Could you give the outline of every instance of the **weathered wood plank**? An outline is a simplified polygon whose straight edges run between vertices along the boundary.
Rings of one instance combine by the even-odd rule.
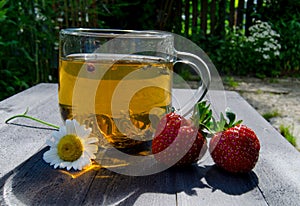
[[[56,102],[51,99],[56,98],[57,98],[57,84],[39,84],[39,85],[32,87],[29,89],[8,98],[0,102],[0,126],[1,128],[4,124],[5,120],[13,115],[18,114],[24,113],[27,107],[30,111],[35,108],[42,105],[47,106],[47,108],[56,108],[55,104],[57,104],[57,100]],[[48,115],[45,115],[44,118],[46,117],[46,119]],[[51,105],[46,105],[49,104]]]
[[[61,205],[204,205],[297,205],[300,201],[300,153],[292,146],[242,98],[235,92],[209,91],[207,98],[216,114],[225,110],[226,106],[230,106],[240,119],[244,119],[244,123],[254,129],[260,139],[262,147],[259,161],[252,173],[240,176],[234,176],[223,172],[215,167],[210,157],[206,157],[203,163],[183,169],[172,168],[156,174],[138,177],[118,174],[106,169],[92,170],[75,178],[62,172],[64,170],[54,170],[42,160],[42,155],[48,148],[43,149],[45,139],[52,131],[48,129],[41,129],[1,123],[0,131],[2,135],[0,145],[0,194],[0,205],[43,205],[48,204]],[[6,100],[0,102],[1,111],[5,116],[0,120],[4,121],[9,116],[23,112],[23,107],[31,106],[30,114],[55,124],[61,124],[57,101],[57,85],[51,84],[41,84]],[[176,90],[174,98],[179,107],[189,101],[191,94],[185,90]],[[29,120],[19,119],[12,122],[34,127],[42,126]]]
[[[110,204],[118,202],[119,205],[127,205],[130,203],[140,205],[145,205],[145,199],[150,205],[154,205],[176,204],[176,193],[172,191],[172,177],[167,177],[167,173],[160,173],[149,177],[133,177],[120,175],[105,169],[101,169],[97,174],[93,171],[74,179],[58,170],[54,170],[42,160],[42,154],[46,151],[43,148],[39,153],[35,153],[44,146],[45,139],[52,131],[47,129],[43,129],[39,124],[27,119],[15,119],[12,124],[2,125],[1,132],[5,135],[6,145],[11,145],[7,149],[2,147],[0,151],[2,154],[1,171],[3,175],[0,181],[1,193],[4,194],[0,199],[1,204],[8,205],[42,205],[46,204],[75,205],[85,204],[104,205]],[[26,94],[28,98],[22,104],[25,108],[28,106],[36,106],[31,111],[30,115],[55,123],[60,120],[57,104],[57,85],[40,85],[18,95],[22,98]],[[19,107],[20,103],[16,97],[6,99],[3,105],[11,104]],[[20,110],[11,110],[7,117],[21,113]],[[34,105],[32,100],[39,98],[39,103]],[[89,188],[92,181],[94,186]],[[12,138],[13,134],[18,140]],[[21,127],[26,124],[29,127]],[[47,95],[39,95],[46,94],[41,91],[45,91]],[[15,151],[15,155],[11,154]],[[165,184],[161,184],[164,180]]]
[[[216,116],[220,111],[224,111],[226,107],[230,107],[237,115],[237,119],[243,119],[245,124],[252,128],[256,132],[260,139],[261,143],[261,149],[260,158],[250,177],[241,179],[229,175],[225,175],[220,171],[214,168],[210,158],[205,161],[200,168],[197,169],[199,174],[198,178],[188,180],[195,184],[204,184],[211,188],[209,193],[205,187],[200,189],[194,186],[194,195],[189,196],[185,194],[179,193],[178,198],[179,205],[192,204],[199,202],[199,195],[203,195],[201,199],[201,203],[205,204],[214,202],[214,204],[237,205],[295,205],[295,203],[300,201],[300,187],[299,183],[300,175],[300,153],[292,146],[264,119],[240,96],[235,92],[226,92],[226,97],[224,92],[216,91],[210,91],[207,95],[208,100],[211,104]],[[190,92],[180,91],[181,101],[187,100],[191,96]],[[185,182],[182,182],[183,185],[189,185]],[[193,173],[194,177],[197,173]],[[184,102],[179,103],[184,105]]]
[[[235,175],[231,175],[222,171],[215,167],[213,161],[207,153],[205,158],[196,166],[187,169],[176,171],[176,185],[178,205],[240,205],[242,204],[247,206],[258,205],[267,205],[263,195],[258,187],[259,180],[255,171],[250,173],[251,174],[237,176]],[[225,107],[231,107],[231,97],[238,94],[229,92],[231,96],[227,96],[224,91],[210,91],[206,96],[206,100],[211,104],[211,107],[214,111],[214,115],[219,116],[220,111],[225,111]],[[193,94],[192,91],[182,90],[177,90],[176,94],[182,97],[177,101],[179,106],[183,104],[190,99]],[[243,103],[240,107],[244,107]]]
[[[30,115],[58,125],[62,124],[62,122],[58,111],[57,98],[57,84],[41,84],[0,102],[0,131],[1,135],[0,152],[0,178],[33,155],[43,147],[46,139],[50,135],[52,131],[51,129],[28,119],[18,119],[14,120],[9,124],[4,123],[6,119],[14,115],[24,113],[27,107],[29,108],[28,115]]]
[[[232,205],[243,205],[250,206],[254,205],[258,206],[262,205],[267,205],[260,191],[257,187],[258,181],[259,181],[254,171],[249,174],[243,175],[232,175],[222,171],[215,167],[211,161],[207,161],[199,166],[195,166],[189,170],[185,170],[180,173],[176,179],[176,183],[178,184],[181,189],[177,196],[178,201],[178,205],[223,205],[227,206]],[[190,175],[185,175],[185,179],[181,177],[185,174],[187,173]]]
[[[174,185],[174,177],[172,173],[168,171],[169,170],[155,174],[146,176],[128,176],[114,173],[106,169],[101,169],[96,176],[85,199],[84,205],[125,205],[123,206],[131,205],[146,206],[159,205],[163,206],[168,205],[176,205],[176,193]]]
[[[254,129],[260,139],[261,147],[260,157],[256,167],[254,170],[258,177],[258,186],[264,195],[266,200],[269,205],[298,205],[300,201],[300,153],[290,144],[264,119],[257,112],[253,107],[246,103],[246,101],[235,92],[227,92],[228,96],[227,97],[228,103],[240,119],[244,119],[245,124]]]
[[[76,178],[74,178],[63,170],[55,170],[42,160],[42,154],[49,148],[47,147],[34,155],[28,160],[22,164],[11,173],[2,178],[1,181],[2,185],[0,191],[2,195],[0,198],[0,204],[3,205],[75,205],[81,205],[85,197],[89,187],[95,176],[96,172],[92,170],[85,173]]]

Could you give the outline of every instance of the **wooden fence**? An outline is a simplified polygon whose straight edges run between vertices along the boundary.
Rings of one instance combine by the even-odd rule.
[[[210,35],[224,36],[225,32],[225,28],[233,28],[234,26],[244,30],[247,36],[249,32],[248,29],[253,23],[254,19],[259,17],[261,9],[267,3],[262,0],[157,0],[139,1],[123,4],[116,0],[63,0],[53,4],[53,9],[60,15],[58,23],[60,27],[100,27],[104,25],[112,27],[116,27],[124,29],[138,29],[145,28],[134,21],[141,19],[141,15],[145,15],[143,8],[153,7],[155,18],[147,19],[152,22],[152,29],[166,30],[181,34],[187,37],[200,34],[205,36]],[[123,12],[129,15],[128,19],[122,19],[123,16],[116,12]],[[117,9],[114,14],[114,9]]]
[[[248,29],[253,23],[255,17],[261,9],[263,4],[263,0],[258,0],[255,5],[253,0],[247,0],[249,1],[241,0],[183,0],[182,5],[184,12],[182,16],[185,17],[183,26],[184,28],[185,35],[199,34],[200,33],[204,35],[216,35],[223,36],[225,31],[225,27],[228,26],[228,28],[233,28],[234,26],[245,30],[246,34],[248,34]]]

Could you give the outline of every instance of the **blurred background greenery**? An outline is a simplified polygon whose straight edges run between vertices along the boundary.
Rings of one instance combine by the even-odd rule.
[[[35,0],[0,0],[0,100],[41,82],[57,82],[58,76],[58,34],[60,29],[68,27],[81,27],[98,28],[163,30],[173,32],[188,38],[197,44],[206,52],[213,62],[221,75],[246,75],[255,76],[260,78],[269,77],[292,76],[299,77],[300,53],[300,0],[129,0]]]

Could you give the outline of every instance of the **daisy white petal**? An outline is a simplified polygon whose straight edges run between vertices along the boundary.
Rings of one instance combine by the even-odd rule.
[[[61,162],[60,167],[63,168],[69,168],[72,164],[72,162],[70,162],[64,161],[66,162]]]
[[[72,162],[65,162],[66,166],[66,168],[71,168],[72,166]]]
[[[92,130],[90,129],[92,128],[85,128],[85,126],[83,125],[79,125],[76,121],[77,125],[76,123],[75,126],[76,134],[84,139],[89,137],[90,134]]]
[[[65,168],[66,166],[65,162],[60,162],[59,167],[61,168]]]
[[[87,138],[85,141],[85,142],[90,144],[95,143],[99,141],[98,138],[94,137],[89,137],[91,138]]]
[[[54,140],[58,141],[58,140],[67,133],[59,131],[55,131],[52,133],[52,138],[53,136]]]
[[[96,159],[96,157],[93,153],[86,151],[85,150],[85,155],[89,157],[91,159]]]
[[[90,165],[91,163],[90,159],[86,157],[82,157],[82,158],[78,160],[77,169],[82,170],[82,168]]]
[[[98,150],[98,146],[96,145],[85,145],[86,151],[87,153],[88,151],[88,154],[92,153],[96,153]]]
[[[72,164],[73,169],[78,170],[79,168],[79,166],[81,162],[80,160],[82,159],[77,159],[79,160],[74,161]]]
[[[86,165],[91,165],[92,163],[91,158],[89,156],[85,156],[85,159]]]
[[[74,123],[74,121],[76,122],[76,120],[73,120],[75,121],[71,120],[66,120],[66,124],[65,125],[66,129],[66,133],[69,134],[76,134]]]
[[[50,163],[53,159],[51,153],[51,151],[50,150],[46,151],[43,155],[43,158],[45,162]]]
[[[55,160],[55,158],[58,158],[56,150],[52,149],[51,149],[47,151],[46,151],[43,156],[43,159],[48,163],[53,162],[51,161]]]
[[[85,154],[83,155],[87,155],[90,159],[96,159],[91,157],[95,154],[94,153],[98,152],[97,151],[97,150],[92,151],[94,150],[92,150],[93,148],[92,149],[90,148],[84,151]],[[93,152],[95,151],[96,151],[97,152]]]
[[[52,139],[47,139],[46,141],[46,145],[51,146],[49,147],[54,147],[56,145],[56,141]]]
[[[61,138],[61,137],[66,135],[67,134],[66,127],[67,126],[63,126],[61,127],[60,127],[58,131],[54,131],[54,133],[57,132],[58,133],[58,137],[57,135],[58,139],[60,138]]]
[[[65,168],[68,170],[72,169],[79,170],[83,169],[87,166],[91,165],[92,161],[90,160],[96,158],[95,154],[98,150],[98,146],[94,143],[98,142],[98,139],[94,137],[89,137],[91,132],[91,128],[86,129],[84,125],[80,125],[75,119],[73,120],[66,120],[65,125],[60,128],[59,131],[54,132],[51,137],[47,140],[47,144],[50,146],[50,150],[46,151],[43,156],[43,160],[56,168]]]
[[[53,159],[53,155],[51,155],[50,156],[49,151],[48,151],[44,153],[43,158],[45,162],[50,163],[51,163],[54,158]]]
[[[82,159],[82,164],[80,165],[81,167],[81,169],[85,167],[90,166],[92,163],[89,157],[84,157],[86,158]]]
[[[62,161],[58,158],[60,157],[57,157],[53,158],[53,159],[50,163],[50,165],[55,165],[60,163]]]
[[[64,162],[60,162],[59,164],[59,168],[63,169],[64,167],[65,169]]]
[[[81,128],[76,131],[78,136],[82,137],[84,139],[88,138],[91,132],[90,130],[87,130],[83,128]]]

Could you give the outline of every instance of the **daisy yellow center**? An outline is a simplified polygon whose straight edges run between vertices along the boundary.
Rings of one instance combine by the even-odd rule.
[[[66,135],[61,138],[57,146],[58,155],[62,160],[72,162],[80,158],[83,152],[83,146],[81,141],[79,137],[71,134],[72,135]]]

